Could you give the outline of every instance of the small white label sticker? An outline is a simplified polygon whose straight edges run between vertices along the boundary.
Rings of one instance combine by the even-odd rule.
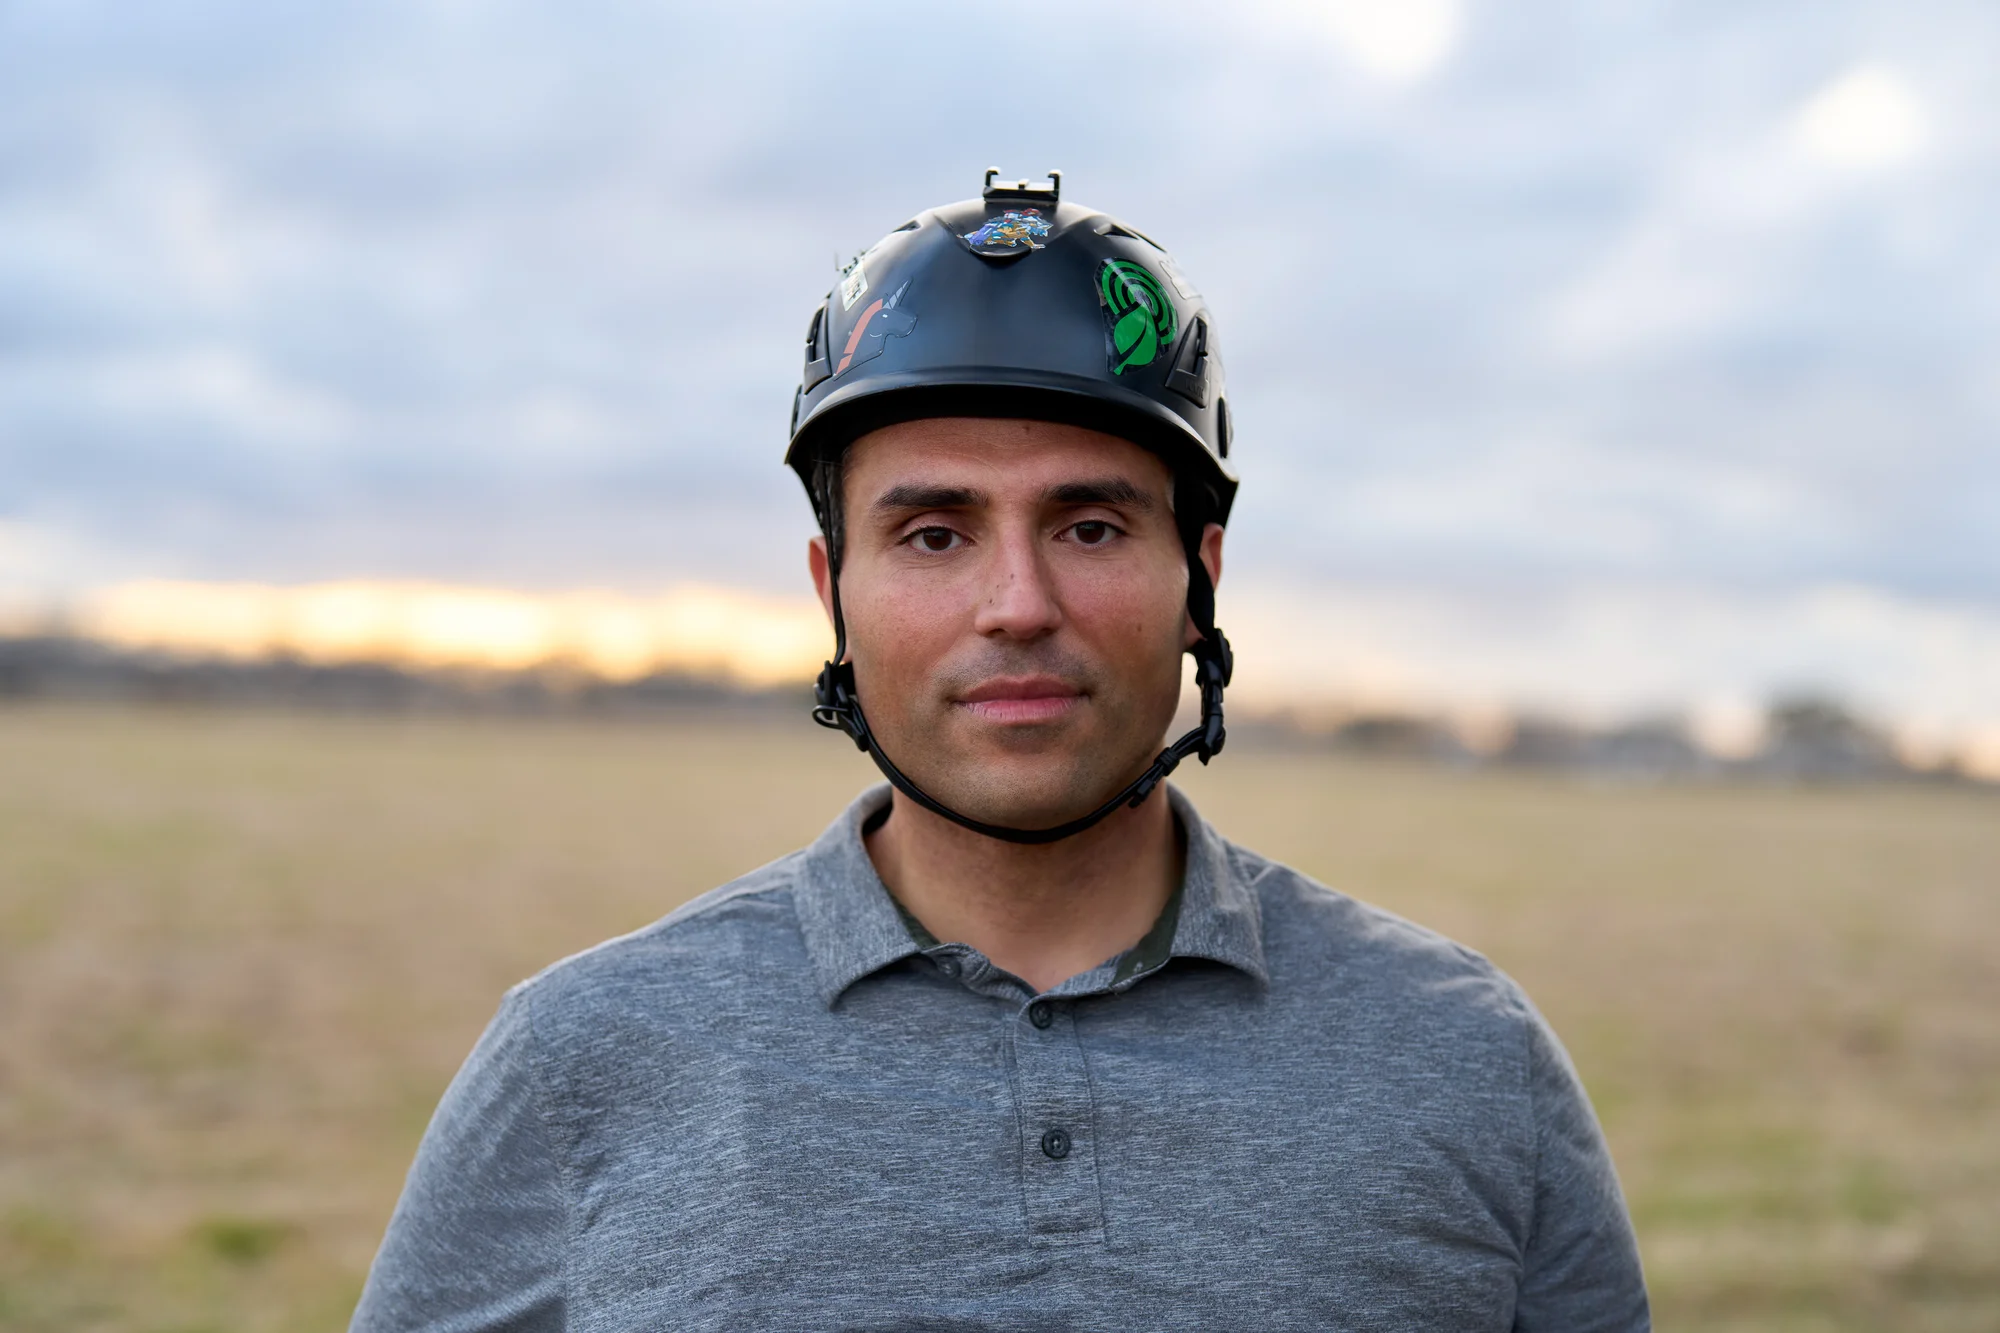
[[[1182,298],[1189,301],[1199,301],[1203,299],[1170,257],[1162,261],[1161,266]]]
[[[869,288],[864,266],[857,263],[852,270],[841,282],[840,289],[844,312],[850,309]]]

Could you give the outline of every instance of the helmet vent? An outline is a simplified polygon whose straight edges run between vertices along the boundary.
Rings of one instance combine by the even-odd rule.
[[[807,334],[801,392],[809,392],[831,375],[830,359],[823,344],[823,339],[826,305],[815,309]]]
[[[1166,249],[1147,235],[1109,218],[1101,218],[1093,229],[1098,235],[1115,236],[1136,240],[1164,253]]]
[[[1175,364],[1167,379],[1167,387],[1201,407],[1206,407],[1209,395],[1210,361],[1207,346],[1207,327],[1205,318],[1197,317],[1187,336],[1183,338]]]

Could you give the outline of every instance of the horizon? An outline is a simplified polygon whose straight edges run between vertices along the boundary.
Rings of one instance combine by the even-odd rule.
[[[596,588],[544,593],[416,582],[350,580],[286,587],[245,582],[208,584],[154,580],[113,586],[69,604],[0,618],[0,638],[70,637],[120,651],[245,663],[294,660],[316,665],[383,665],[416,670],[464,668],[502,673],[559,669],[619,685],[658,675],[682,675],[751,690],[809,686],[832,642],[824,610],[811,596],[784,597],[682,583],[645,597]],[[1705,704],[1632,695],[1581,706],[1573,692],[1535,699],[1530,691],[1441,691],[1420,662],[1373,655],[1344,670],[1329,671],[1310,657],[1317,645],[1280,606],[1230,632],[1254,648],[1230,693],[1239,718],[1279,719],[1312,732],[1361,718],[1400,717],[1436,720],[1473,754],[1497,750],[1518,724],[1541,718],[1599,732],[1671,723],[1705,754],[1727,762],[1753,755],[1767,739],[1771,712],[1798,700],[1823,700],[1882,730],[1903,763],[1921,771],[1956,762],[1969,776],[2000,781],[2000,728],[1951,729],[1926,718],[1894,717],[1835,690],[1793,684],[1758,696],[1716,695]],[[1287,643],[1303,658],[1258,661],[1254,650]],[[1334,630],[1350,650],[1362,635]]]

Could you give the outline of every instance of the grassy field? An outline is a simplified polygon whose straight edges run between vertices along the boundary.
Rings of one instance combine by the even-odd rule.
[[[508,984],[567,952],[653,919],[689,896],[807,841],[873,773],[851,747],[804,722],[717,728],[35,709],[0,711],[0,1327],[18,1330],[330,1330],[342,1327],[430,1107]],[[1602,1115],[1632,1204],[1664,1329],[2000,1329],[2000,797],[1990,791],[1608,786],[1233,752],[1185,785],[1224,832],[1486,951],[1526,985],[1568,1041]]]

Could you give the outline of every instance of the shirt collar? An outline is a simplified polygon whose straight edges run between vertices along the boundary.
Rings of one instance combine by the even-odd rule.
[[[821,996],[830,1008],[851,983],[921,949],[897,904],[880,879],[866,850],[861,831],[869,818],[891,801],[891,788],[881,783],[860,795],[804,853],[796,909]],[[1267,983],[1257,898],[1241,875],[1227,845],[1179,790],[1169,785],[1167,796],[1187,836],[1187,862],[1171,955],[1204,958],[1231,966]]]
[[[1260,903],[1249,878],[1244,875],[1234,848],[1201,817],[1191,802],[1178,788],[1168,785],[1167,796],[1187,835],[1186,862],[1180,914],[1172,945],[1172,956],[1205,958],[1238,969],[1266,985],[1269,979],[1262,944]]]
[[[866,851],[861,832],[868,818],[890,802],[890,787],[880,783],[860,795],[805,852],[795,906],[821,996],[830,1008],[853,982],[901,958],[920,952]]]

